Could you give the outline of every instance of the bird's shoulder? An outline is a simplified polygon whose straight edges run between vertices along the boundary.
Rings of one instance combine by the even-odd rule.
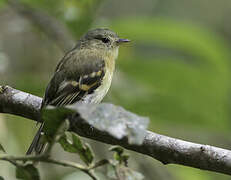
[[[65,71],[82,74],[88,74],[94,71],[105,68],[105,59],[100,52],[100,51],[94,49],[80,48],[76,48],[66,53],[65,55],[58,64],[55,71],[56,72],[64,70]]]

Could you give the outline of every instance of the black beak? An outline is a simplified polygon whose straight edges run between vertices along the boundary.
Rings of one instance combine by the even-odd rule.
[[[128,39],[118,39],[116,42],[119,44],[130,42],[130,40]]]

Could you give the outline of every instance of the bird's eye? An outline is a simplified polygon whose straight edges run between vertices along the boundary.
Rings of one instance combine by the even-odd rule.
[[[95,39],[97,39],[103,42],[104,43],[109,43],[110,41],[110,39],[106,37],[104,37],[100,35],[96,36]]]
[[[101,39],[103,43],[107,43],[111,41],[107,38],[103,38]]]

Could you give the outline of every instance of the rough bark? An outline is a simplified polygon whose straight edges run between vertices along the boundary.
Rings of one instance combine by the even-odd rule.
[[[70,130],[82,136],[102,142],[109,144],[119,145],[125,148],[154,158],[160,161],[164,164],[179,164],[192,167],[226,174],[231,175],[231,151],[224,149],[215,147],[208,145],[198,144],[177,139],[157,134],[153,132],[147,131],[142,145],[130,145],[126,138],[119,140],[108,134],[92,128],[91,126],[84,121],[80,121],[75,119],[71,119],[71,126]],[[17,115],[21,116],[37,121],[39,118],[40,107],[42,100],[41,98],[18,90],[12,88],[7,86],[3,87],[0,86],[0,113],[8,113]]]

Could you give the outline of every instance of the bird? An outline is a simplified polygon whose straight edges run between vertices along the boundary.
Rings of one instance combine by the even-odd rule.
[[[41,109],[49,105],[60,107],[80,102],[94,104],[100,103],[108,91],[111,85],[114,69],[115,71],[115,62],[118,56],[119,45],[130,42],[130,40],[121,38],[113,31],[107,28],[97,28],[90,30],[79,39],[74,47],[64,55],[57,65],[54,73],[50,81],[47,86],[44,97],[42,102]],[[29,148],[26,153],[28,155],[34,153],[39,154],[43,152],[45,147],[44,143],[39,142],[43,131],[44,121],[40,126]]]

